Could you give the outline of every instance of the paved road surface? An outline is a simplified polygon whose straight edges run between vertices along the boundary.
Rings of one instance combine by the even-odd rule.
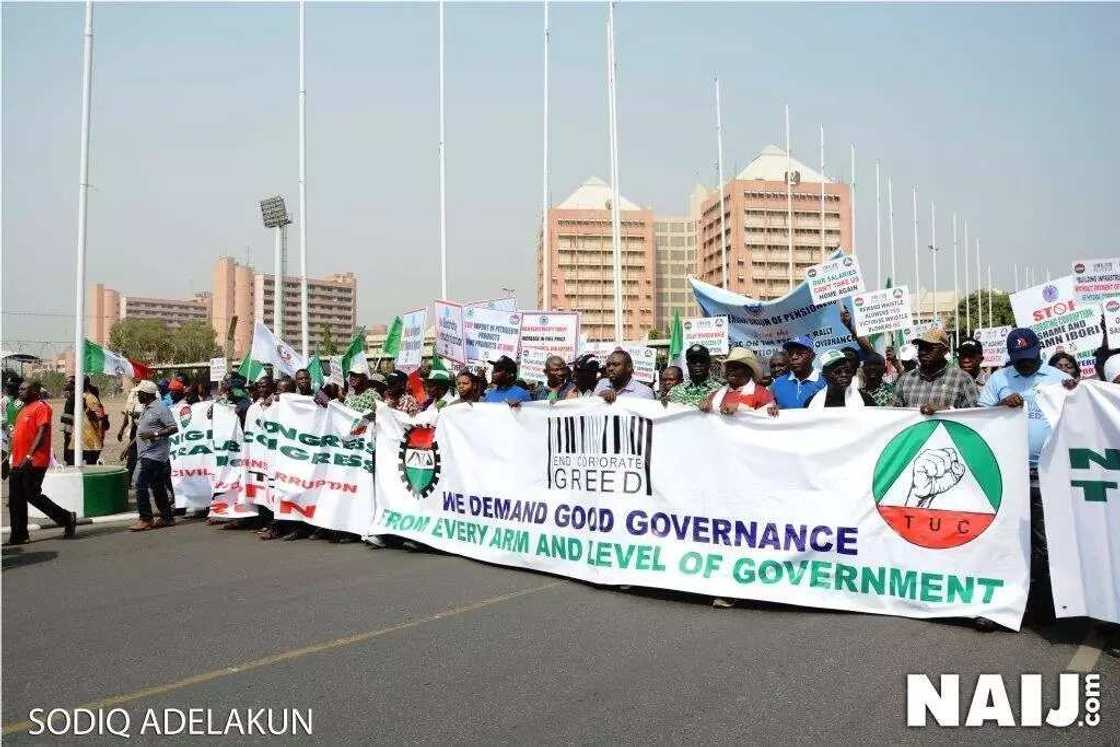
[[[1056,673],[1069,667],[1087,633],[1086,625],[983,635],[964,625],[761,605],[716,611],[702,598],[655,592],[624,592],[442,555],[311,542],[263,543],[247,532],[221,532],[193,522],[171,530],[135,535],[113,528],[86,528],[77,541],[62,541],[57,531],[39,532],[31,545],[3,550],[3,720],[6,731],[27,719],[30,709],[107,703],[130,711],[134,742],[147,708],[212,708],[224,719],[230,707],[312,708],[315,741],[392,743],[779,742],[831,739],[880,742],[1053,740],[1083,744],[1114,744],[1120,731],[1120,661],[1102,655],[1093,667],[1102,677],[1102,723],[1098,727],[1020,732],[1010,730],[908,729],[905,724],[906,673],[961,673],[966,707],[976,673],[1013,674],[1012,703],[1018,704],[1018,673],[1039,671],[1046,676],[1046,706],[1055,703]],[[33,741],[22,726],[3,737],[15,743]]]

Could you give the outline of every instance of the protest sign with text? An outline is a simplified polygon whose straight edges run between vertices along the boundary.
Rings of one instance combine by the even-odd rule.
[[[423,359],[424,345],[427,323],[427,308],[414,310],[402,315],[402,331],[400,348],[395,361],[396,368],[406,373],[410,373],[419,368]]]
[[[1074,281],[1072,276],[1065,276],[1010,294],[1010,302],[1017,327],[1029,327],[1036,323],[1067,312],[1075,308],[1077,304],[1074,294]]]
[[[241,457],[244,443],[243,430],[235,409],[229,404],[216,401],[212,403],[211,427],[214,464],[211,488],[213,496],[210,506],[210,516],[216,518],[244,518],[256,516],[258,512],[256,506],[246,498],[244,489],[245,465]]]
[[[931,419],[913,411],[889,409],[785,411],[780,419],[750,414],[726,418],[691,410],[667,410],[657,402],[621,399],[612,405],[588,400],[524,404],[514,417],[507,406],[485,404],[442,410],[435,425],[420,426],[398,412],[380,406],[377,418],[377,511],[374,533],[398,535],[445,551],[489,562],[542,571],[601,584],[674,589],[698,594],[914,617],[986,617],[1015,630],[1020,627],[1029,581],[1029,527],[1026,416],[1020,409],[992,408],[953,411]],[[813,442],[813,464],[805,463],[805,443]]]
[[[1083,303],[1098,303],[1111,298],[1120,298],[1120,257],[1106,259],[1077,260],[1072,265],[1075,298]]]
[[[215,463],[210,428],[209,410],[211,403],[206,401],[192,405],[183,400],[169,407],[179,430],[169,438],[171,478],[176,508],[184,508],[188,510],[200,510],[208,508],[211,502]]]
[[[535,381],[541,383],[547,383],[547,378],[545,374],[545,363],[550,353],[540,350],[523,348],[520,352],[520,357],[518,373],[519,377],[526,381]]]
[[[527,349],[542,350],[561,357],[567,362],[572,362],[576,358],[579,342],[580,316],[578,312],[559,312],[523,311],[520,329],[520,348]]]
[[[825,304],[865,291],[864,282],[857,257],[845,256],[821,264],[812,266],[806,270],[806,278],[812,299],[815,304]]]
[[[997,368],[1004,366],[1008,362],[1007,338],[1014,327],[1008,326],[978,328],[974,331],[975,337],[982,345],[983,353],[982,366]]]
[[[466,363],[463,307],[456,303],[436,300],[434,304],[434,311],[436,320],[435,331],[434,350],[435,354],[461,365]]]
[[[633,375],[636,380],[649,384],[653,383],[656,378],[656,350],[640,343],[634,342],[626,342],[619,344],[611,342],[588,342],[583,347],[582,352],[592,354],[599,360],[601,365],[605,365],[606,360],[613,351],[620,349],[626,351],[631,357],[634,371]]]
[[[1069,310],[1051,316],[1029,326],[1039,338],[1042,357],[1044,361],[1057,352],[1067,352],[1077,359],[1083,377],[1095,377],[1095,362],[1094,351],[1100,346],[1102,339],[1100,326],[1101,306],[1074,304]]]
[[[477,307],[468,307],[464,312],[465,352],[468,362],[472,365],[485,364],[505,355],[517,361],[519,352],[521,313]]]
[[[683,346],[685,350],[695,344],[704,345],[712,355],[727,355],[729,351],[729,323],[726,316],[714,316],[710,317],[695,317],[682,320]]]
[[[914,322],[908,289],[905,285],[892,288],[855,295],[852,299],[854,322],[858,335],[865,336],[913,328]]]

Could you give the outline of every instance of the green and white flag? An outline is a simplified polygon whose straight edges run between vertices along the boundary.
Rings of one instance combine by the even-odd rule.
[[[668,361],[670,365],[676,365],[681,367],[682,371],[686,371],[687,367],[684,360],[684,340],[683,327],[680,316],[679,310],[674,310],[670,339]]]
[[[401,317],[397,316],[393,320],[382,346],[381,357],[386,358],[395,358],[400,351],[401,339],[403,328],[403,321]]]
[[[370,372],[365,350],[365,328],[359,328],[342,357],[341,366],[344,377],[353,372],[362,373],[368,376]]]
[[[83,358],[83,368],[87,374],[100,373],[111,375],[147,379],[151,377],[151,369],[124,356],[102,347],[87,339],[84,343]]]
[[[307,367],[310,377],[313,389],[318,390],[325,384],[325,376],[323,370],[322,361],[318,355],[314,355],[309,359]]]
[[[290,345],[278,338],[262,322],[255,322],[253,340],[250,355],[253,362],[261,364],[271,364],[275,377],[284,374],[293,376],[297,370],[305,367],[306,362],[302,355],[298,354]]]
[[[251,351],[246,354],[241,363],[237,372],[247,382],[253,382],[260,378],[265,372],[264,366],[259,362],[253,360]]]

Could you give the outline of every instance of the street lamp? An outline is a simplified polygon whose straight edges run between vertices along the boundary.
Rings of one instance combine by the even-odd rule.
[[[271,228],[275,230],[274,262],[273,334],[278,338],[282,336],[282,317],[284,292],[283,283],[286,267],[286,227],[292,223],[283,196],[276,195],[261,200],[259,204],[263,223],[266,228]]]
[[[937,253],[941,250],[933,244],[927,245],[931,253],[932,257],[933,281],[933,312],[932,321],[938,322],[938,307],[937,294],[938,290],[937,269]]]

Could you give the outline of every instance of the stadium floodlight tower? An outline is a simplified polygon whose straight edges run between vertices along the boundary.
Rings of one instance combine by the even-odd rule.
[[[284,292],[284,279],[286,268],[286,227],[292,222],[283,197],[276,195],[260,201],[261,216],[265,227],[274,229],[275,234],[274,257],[273,332],[276,337],[282,337],[282,327]]]

